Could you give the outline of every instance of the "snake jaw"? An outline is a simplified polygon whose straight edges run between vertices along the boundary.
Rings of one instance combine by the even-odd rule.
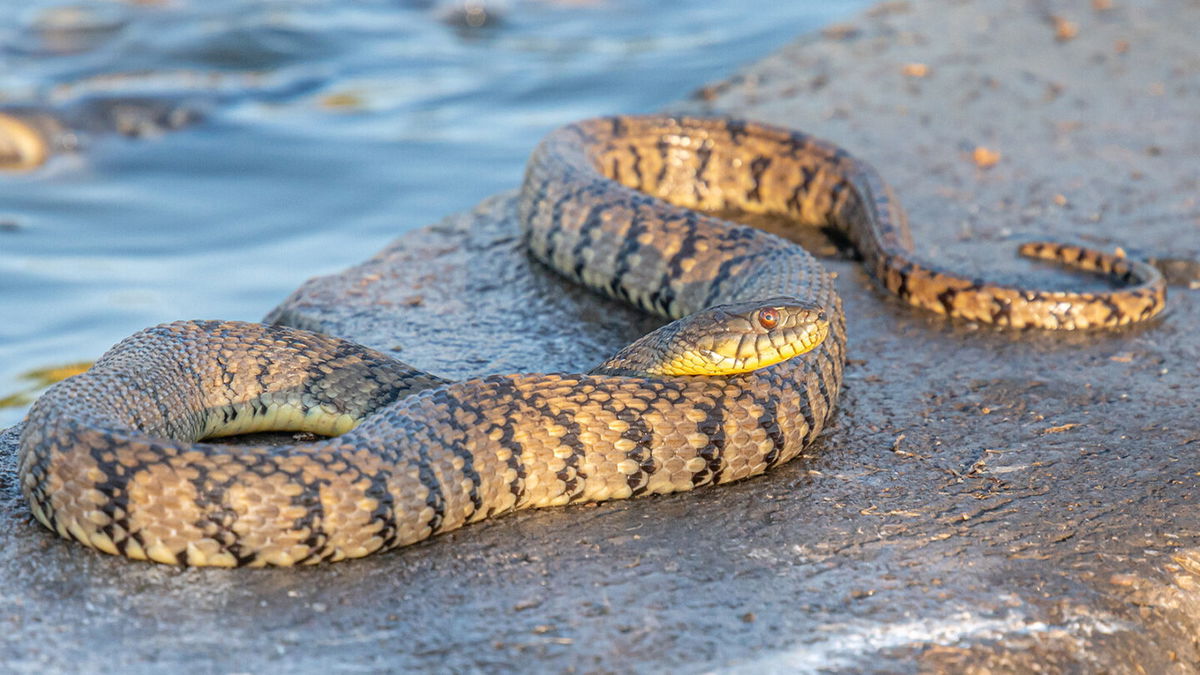
[[[714,372],[705,374],[733,374],[749,372],[773,365],[809,351],[821,344],[828,335],[829,323],[822,309],[809,303],[786,298],[774,298],[766,301],[739,304],[722,308],[741,323],[748,323],[750,328],[736,340],[731,339],[724,343],[726,350],[723,355],[720,349],[714,350],[724,358],[714,362]],[[763,324],[759,318],[766,309],[772,312],[770,324]]]
[[[686,316],[632,343],[592,372],[600,374],[679,376],[724,376],[750,372],[776,364],[817,347],[828,336],[829,322],[822,308],[793,298],[771,298],[764,300],[717,306]]]

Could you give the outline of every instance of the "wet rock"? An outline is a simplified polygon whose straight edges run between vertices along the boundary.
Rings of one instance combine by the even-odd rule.
[[[31,521],[15,486],[15,428],[0,438],[1,612],[0,653],[17,670],[74,670],[80,662],[141,669],[273,670],[283,664],[321,669],[803,671],[885,672],[1098,671],[1189,672],[1200,660],[1195,636],[1200,632],[1200,436],[1194,407],[1200,395],[1200,311],[1195,293],[1174,288],[1167,317],[1127,331],[1070,335],[1003,332],[920,314],[882,296],[853,261],[831,260],[847,310],[851,349],[846,388],[831,428],[804,457],[753,481],[686,494],[524,513],[476,525],[401,551],[312,569],[259,571],[181,570],[109,558],[58,538]],[[1043,11],[1002,1],[946,2],[891,6],[854,20],[851,30],[802,40],[678,109],[752,116],[826,136],[876,164],[908,206],[922,250],[959,268],[1030,275],[1068,286],[1080,280],[1016,260],[1013,240],[1047,235],[1163,252],[1195,251],[1200,144],[1193,125],[1200,99],[1194,38],[1200,7],[1162,2],[1119,3],[1072,13],[1073,36],[1063,41]],[[563,282],[523,255],[509,195],[412,234],[346,273],[310,281],[267,319],[349,336],[443,375],[584,369],[657,322]],[[989,147],[1004,158],[985,170],[971,157],[973,147]],[[922,78],[903,73],[911,63],[929,64]]]
[[[163,97],[114,97],[88,96],[62,107],[14,106],[0,109],[0,171],[26,172],[40,168],[54,155],[79,151],[91,139],[113,134],[134,138],[151,138],[192,125],[203,119],[206,105],[196,101]]]
[[[438,374],[458,379],[490,373],[538,370],[554,372],[587,370],[613,354],[619,347],[664,323],[618,303],[604,300],[554,274],[525,255],[514,213],[515,195],[507,194],[488,199],[473,211],[406,235],[365,263],[340,274],[312,279],[266,317],[266,321],[329,333],[353,335],[355,340],[381,350],[394,352],[399,359]]]
[[[199,102],[165,97],[88,97],[72,105],[64,114],[73,128],[95,134],[115,133],[130,138],[152,138],[196,124],[204,118],[204,105]]]

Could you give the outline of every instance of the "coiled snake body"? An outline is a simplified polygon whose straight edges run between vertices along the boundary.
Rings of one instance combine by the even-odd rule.
[[[233,322],[181,322],[148,329],[113,347],[90,371],[54,386],[32,408],[20,441],[20,481],[35,516],[48,527],[102,551],[161,562],[197,565],[288,565],[356,557],[410,543],[513,509],[679,491],[753,476],[795,456],[823,430],[841,386],[845,346],[844,316],[830,277],[806,251],[785,239],[701,213],[737,210],[785,215],[803,225],[832,225],[849,236],[880,285],[912,304],[945,314],[1010,326],[1071,329],[1113,326],[1146,319],[1162,310],[1165,286],[1155,270],[1141,263],[1070,246],[1030,243],[1022,252],[1111,275],[1126,286],[1104,293],[1040,291],[965,279],[917,261],[899,204],[873,169],[834,146],[782,129],[738,121],[656,117],[616,117],[576,122],[549,135],[533,154],[520,198],[520,215],[532,254],[567,276],[604,293],[670,317],[685,317],[717,305],[777,299],[825,310],[814,350],[772,365],[727,376],[678,376],[649,367],[640,341],[591,373],[498,375],[452,383],[350,342],[289,328]],[[333,437],[313,443],[270,447],[202,443],[203,438],[269,429],[311,431]],[[742,338],[735,351],[753,351],[754,339]]]

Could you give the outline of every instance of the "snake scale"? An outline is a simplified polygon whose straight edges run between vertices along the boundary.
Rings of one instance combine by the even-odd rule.
[[[620,116],[576,122],[551,133],[533,152],[519,200],[519,214],[531,254],[578,283],[667,317],[686,317],[722,305],[783,298],[822,330],[809,352],[744,373],[704,376],[658,374],[642,356],[641,341],[589,374],[501,374],[452,383],[345,340],[278,326],[233,322],[179,322],[146,329],[110,349],[90,371],[53,386],[33,406],[20,439],[20,482],[34,514],[46,527],[107,553],[174,564],[238,566],[289,565],[357,557],[408,544],[514,509],[674,492],[751,477],[796,456],[826,425],[841,387],[846,344],[844,316],[829,274],[801,247],[775,235],[706,214],[735,210],[783,215],[799,225],[835,227],[849,238],[880,285],[906,302],[943,314],[1019,328],[1077,329],[1114,326],[1145,320],[1162,310],[1166,291],[1156,270],[1140,262],[1062,244],[1026,244],[1021,252],[1106,275],[1122,285],[1106,292],[1082,293],[1021,288],[967,279],[917,260],[902,209],[874,169],[835,146],[783,128],[724,119]],[[330,437],[287,447],[204,443],[206,438],[268,429],[309,431]]]

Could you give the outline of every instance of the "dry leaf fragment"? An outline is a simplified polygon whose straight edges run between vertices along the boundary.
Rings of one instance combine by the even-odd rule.
[[[972,153],[972,160],[981,168],[989,168],[997,164],[1002,155],[997,151],[992,150],[984,146],[977,146]]]
[[[1078,26],[1073,22],[1059,16],[1052,16],[1051,19],[1055,29],[1055,37],[1058,41],[1063,42],[1073,39],[1078,33]]]

